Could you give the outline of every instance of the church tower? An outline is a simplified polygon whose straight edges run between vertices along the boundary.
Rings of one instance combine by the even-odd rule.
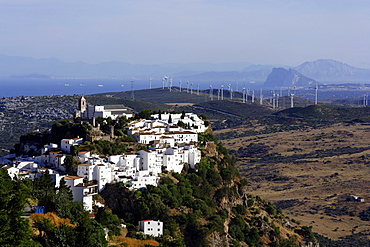
[[[87,103],[85,98],[84,97],[83,95],[79,100],[79,110],[82,114],[83,113],[86,111],[87,107]]]

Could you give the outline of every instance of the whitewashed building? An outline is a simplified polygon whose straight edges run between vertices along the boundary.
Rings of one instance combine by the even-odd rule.
[[[92,182],[84,183],[84,179],[83,177],[75,176],[66,176],[64,177],[67,186],[70,186],[70,188],[73,194],[73,197],[74,201],[79,201],[83,202],[85,210],[92,211],[93,197],[94,194],[95,196],[98,192],[98,186],[97,184]]]
[[[156,237],[162,236],[163,234],[163,222],[159,221],[149,220],[141,220],[143,221],[139,221],[138,226],[139,224],[139,229],[145,233],[143,234],[150,235]]]
[[[73,146],[79,145],[83,143],[83,138],[76,137],[78,138],[68,139],[62,139],[61,142],[60,149],[65,152],[68,153],[70,153],[70,149],[72,145]]]

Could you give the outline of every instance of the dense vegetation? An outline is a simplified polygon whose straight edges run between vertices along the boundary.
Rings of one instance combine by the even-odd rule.
[[[107,246],[107,242],[105,238],[105,231],[103,230],[104,220],[101,225],[97,220],[91,219],[88,212],[84,210],[81,202],[73,202],[72,194],[69,188],[65,184],[64,180],[62,180],[59,188],[55,188],[50,176],[47,172],[33,182],[28,179],[12,181],[8,175],[6,170],[0,168],[1,203],[0,216],[2,223],[0,230],[0,242],[1,246]],[[32,214],[30,219],[22,218],[26,205],[37,206],[44,206],[46,214]]]

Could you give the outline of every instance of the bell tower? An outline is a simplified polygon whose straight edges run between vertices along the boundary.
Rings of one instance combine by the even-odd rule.
[[[87,103],[85,98],[84,97],[83,95],[79,100],[79,109],[81,113],[85,112],[87,108]]]

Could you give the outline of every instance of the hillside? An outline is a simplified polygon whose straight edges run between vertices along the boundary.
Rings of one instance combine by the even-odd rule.
[[[241,177],[236,166],[235,158],[229,155],[227,149],[223,147],[209,130],[199,134],[199,141],[196,146],[202,152],[202,160],[192,168],[186,163],[181,173],[163,171],[160,175],[160,182],[157,187],[149,185],[144,189],[129,190],[129,183],[117,182],[110,182],[94,198],[106,207],[93,207],[94,219],[90,218],[88,212],[84,211],[82,201],[72,201],[75,195],[63,178],[56,189],[48,170],[33,181],[28,178],[11,181],[5,169],[0,169],[0,185],[4,188],[1,209],[18,201],[13,209],[16,219],[6,214],[1,217],[12,226],[4,231],[14,234],[22,233],[17,241],[22,246],[58,246],[61,242],[66,246],[80,246],[84,242],[90,246],[106,246],[110,244],[126,245],[135,242],[133,238],[147,241],[135,241],[142,245],[151,243],[155,246],[305,246],[311,246],[317,242],[310,227],[302,226],[297,221],[286,216],[273,204],[264,200],[259,196],[253,195],[246,179]],[[18,147],[30,145],[41,147],[50,142],[57,143],[62,139],[77,136],[84,138],[84,143],[71,149],[71,155],[67,155],[64,164],[67,174],[66,179],[77,178],[76,168],[79,163],[73,156],[79,151],[90,151],[106,158],[110,155],[135,152],[150,147],[143,144],[125,141],[120,137],[110,137],[113,141],[103,140],[87,141],[87,136],[96,135],[97,130],[86,122],[62,120],[53,124],[51,131],[36,134],[32,133],[21,137]],[[164,227],[163,236],[155,238],[142,234],[136,226],[138,221],[152,219],[163,221]],[[40,213],[31,214],[30,218],[20,219],[26,205],[42,206],[46,214]],[[127,121],[124,117],[123,121],[100,121],[100,130],[104,131],[106,127],[123,128]],[[18,219],[23,228],[18,229],[11,223]],[[109,229],[108,242],[104,239],[104,228]],[[4,243],[10,238],[0,234],[0,243]],[[12,193],[18,187],[23,189],[17,194]],[[21,147],[18,154],[25,154]],[[122,228],[123,222],[127,227]]]
[[[180,174],[172,174],[164,175],[158,187],[149,187],[148,190],[131,192],[119,184],[108,186],[101,194],[107,206],[116,214],[125,220],[127,224],[135,225],[137,221],[149,218],[163,220],[165,227],[165,234],[160,241],[163,246],[223,246],[272,246],[302,246],[316,241],[309,227],[301,227],[296,221],[285,216],[273,204],[269,203],[257,196],[251,195],[251,191],[246,180],[241,178],[232,157],[228,155],[226,149],[219,145],[210,132],[203,137],[206,144],[202,149],[203,159],[197,166],[197,170],[186,169]]]
[[[368,170],[370,121],[369,116],[369,108],[341,108],[322,106],[318,105],[301,108],[288,109],[277,113],[272,117],[256,120],[247,120],[229,129],[222,129],[215,131],[216,135],[222,139],[222,143],[236,156],[241,174],[249,180],[255,195],[260,195],[272,202],[290,216],[296,218],[302,223],[313,227],[313,231],[335,240],[342,239],[346,236],[357,239],[368,235],[368,221],[363,217],[370,205],[370,197],[368,185],[370,181],[367,176]],[[358,196],[365,199],[364,203],[352,201],[352,195]]]

